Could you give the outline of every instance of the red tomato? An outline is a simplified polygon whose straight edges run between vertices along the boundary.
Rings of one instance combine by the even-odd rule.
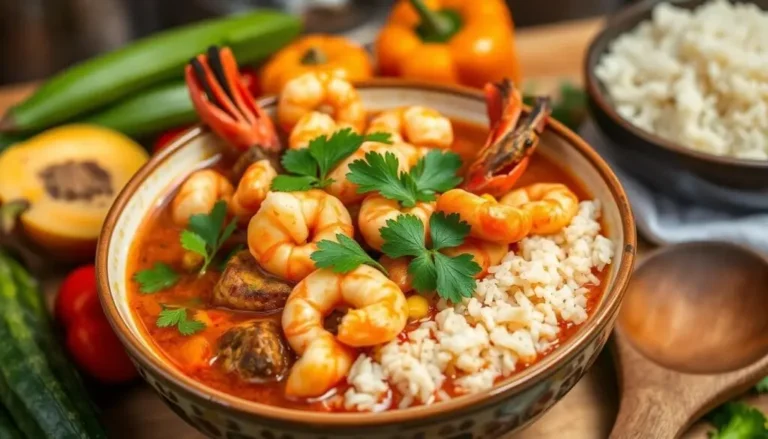
[[[104,316],[91,317],[81,316],[68,328],[66,341],[69,351],[81,369],[100,381],[106,383],[120,383],[133,379],[137,374],[136,370],[129,358],[122,345]]]
[[[154,144],[152,150],[153,154],[157,154],[170,144],[174,140],[181,134],[189,129],[188,125],[183,127],[178,127],[170,129],[166,131],[159,135]]]
[[[60,287],[55,306],[56,316],[66,330],[66,345],[76,364],[89,375],[105,383],[117,383],[127,381],[136,376],[136,371],[119,340],[108,323],[99,302],[95,269],[93,265],[86,265],[76,269],[67,276]]]
[[[250,67],[244,67],[240,69],[241,79],[244,86],[250,91],[254,98],[258,98],[261,94],[260,83],[255,69]]]
[[[87,265],[78,268],[71,272],[65,279],[60,287],[55,306],[56,315],[58,319],[64,327],[69,327],[76,318],[81,315],[93,315],[102,314],[101,304],[99,303],[95,269],[93,265]]]

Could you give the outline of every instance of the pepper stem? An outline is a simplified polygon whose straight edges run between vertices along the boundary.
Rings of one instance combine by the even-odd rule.
[[[443,41],[447,40],[453,33],[453,26],[449,19],[443,16],[438,12],[427,7],[423,0],[410,0],[410,2],[419,15],[424,31],[434,40]]]
[[[327,57],[325,53],[320,49],[314,46],[312,46],[303,54],[300,60],[301,64],[306,65],[314,65],[325,64],[327,61]]]

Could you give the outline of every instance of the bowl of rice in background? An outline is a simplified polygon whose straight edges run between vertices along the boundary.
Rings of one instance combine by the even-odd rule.
[[[654,0],[640,2],[623,10],[613,17],[591,43],[585,61],[585,77],[590,112],[598,127],[618,148],[625,148],[649,158],[654,165],[689,172],[721,186],[751,190],[768,190],[768,11],[768,0],[733,2],[725,0],[690,0],[663,2]],[[654,169],[634,169],[642,177],[653,179]]]

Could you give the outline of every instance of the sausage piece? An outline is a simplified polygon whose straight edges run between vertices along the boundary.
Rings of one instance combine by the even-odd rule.
[[[212,300],[213,305],[239,310],[263,312],[275,311],[283,307],[292,290],[291,285],[279,279],[264,272],[248,250],[242,250],[231,258],[214,289]]]
[[[277,322],[270,320],[259,320],[250,322],[233,327],[222,335],[218,341],[218,357],[217,361],[226,373],[237,373],[244,381],[255,382],[262,382],[277,381],[287,374],[290,367],[292,354],[283,336],[281,328]]]

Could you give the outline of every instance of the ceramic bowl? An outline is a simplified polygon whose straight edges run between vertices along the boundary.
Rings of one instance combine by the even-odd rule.
[[[578,177],[592,195],[602,201],[604,222],[609,236],[616,245],[616,255],[607,277],[605,294],[593,315],[568,341],[538,363],[500,383],[491,390],[427,406],[377,413],[319,413],[278,408],[248,401],[217,391],[191,379],[173,366],[145,335],[126,300],[128,277],[126,264],[133,238],[147,213],[161,202],[170,187],[219,152],[221,145],[215,136],[203,128],[192,129],[142,168],[122,192],[113,206],[100,238],[97,261],[101,300],[110,321],[143,377],[179,416],[209,436],[216,438],[310,438],[363,437],[367,439],[384,438],[487,438],[522,428],[539,417],[570,390],[596,358],[609,336],[632,268],[636,243],[634,223],[626,196],[618,180],[597,154],[577,136],[556,121],[546,128],[537,153],[547,155]],[[451,117],[481,124],[487,124],[485,106],[481,92],[467,89],[377,79],[358,86],[367,109],[374,111],[415,104],[427,105]],[[274,112],[275,99],[266,99],[261,103],[268,111]]]
[[[609,19],[605,27],[591,42],[584,63],[584,73],[589,107],[591,115],[603,133],[617,145],[643,155],[652,161],[652,166],[659,166],[692,173],[700,178],[723,186],[749,190],[768,190],[768,161],[760,160],[750,160],[719,156],[694,150],[660,137],[635,126],[620,116],[613,106],[606,90],[594,72],[599,60],[617,37],[635,28],[638,24],[651,18],[652,10],[661,0],[644,0],[624,9]],[[709,0],[673,0],[668,2],[685,9],[695,9]],[[754,3],[763,9],[768,9],[768,0],[753,0],[749,3]],[[653,178],[653,172],[647,172],[647,178]]]

